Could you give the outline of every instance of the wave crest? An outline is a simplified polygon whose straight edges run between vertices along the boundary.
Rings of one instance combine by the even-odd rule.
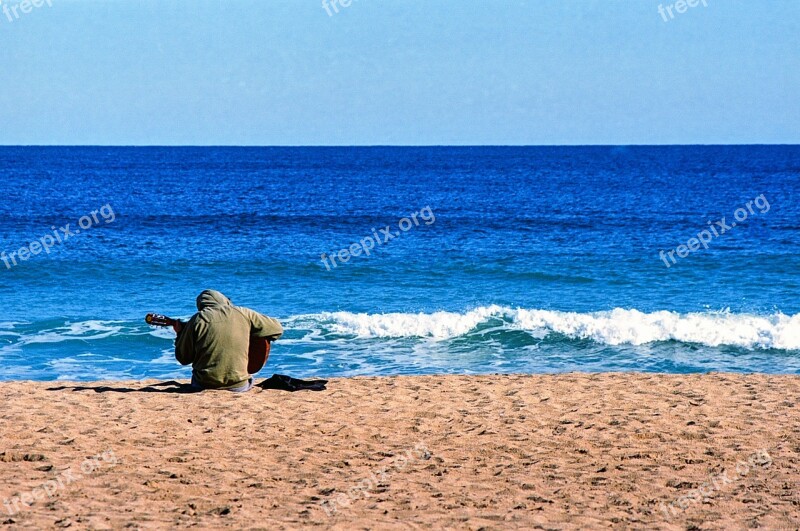
[[[503,329],[525,331],[541,339],[551,334],[560,334],[572,339],[585,339],[608,345],[639,345],[656,342],[677,341],[716,347],[725,345],[747,348],[800,350],[800,314],[790,316],[780,313],[770,315],[734,314],[727,312],[704,312],[682,314],[670,311],[642,312],[637,310],[616,308],[610,311],[584,313],[529,309],[515,309],[493,305],[461,313],[456,312],[371,314],[344,312],[332,312],[303,316],[329,324],[332,332],[362,338],[391,338],[414,337],[447,340],[478,332],[494,318]]]
[[[490,318],[503,314],[503,308],[494,305],[487,307],[481,307],[462,314],[442,311],[429,314],[419,313],[415,314],[403,313],[370,314],[345,312],[323,313],[318,316],[324,321],[333,321],[333,331],[342,334],[352,334],[362,338],[407,337],[431,337],[437,339],[447,339],[465,335]]]

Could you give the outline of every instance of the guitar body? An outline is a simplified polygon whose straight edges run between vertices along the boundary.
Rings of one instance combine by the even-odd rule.
[[[263,338],[255,336],[251,336],[248,354],[248,373],[252,375],[258,373],[265,365],[268,359],[270,351],[270,342]]]
[[[270,351],[270,343],[267,339],[251,335],[250,340],[248,354],[248,364],[247,371],[251,375],[258,373],[265,365],[268,359]],[[144,321],[153,326],[169,327],[181,321],[158,314],[147,314]]]

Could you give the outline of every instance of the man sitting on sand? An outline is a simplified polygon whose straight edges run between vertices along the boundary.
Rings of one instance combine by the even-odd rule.
[[[263,315],[247,308],[234,306],[226,296],[216,290],[205,290],[197,298],[196,303],[198,311],[187,323],[174,324],[173,328],[178,335],[175,341],[175,348],[176,359],[183,365],[193,364],[192,387],[197,390],[216,389],[238,392],[248,392],[253,386],[253,378],[248,372],[248,353],[251,335],[272,341],[277,339],[283,334],[283,328],[277,320]]]

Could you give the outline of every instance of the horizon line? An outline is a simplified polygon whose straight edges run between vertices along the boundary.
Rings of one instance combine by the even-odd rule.
[[[596,144],[311,144],[281,145],[277,144],[269,145],[247,144],[0,144],[0,148],[46,148],[50,147],[67,148],[81,148],[85,147],[100,148],[434,148],[507,147],[759,147],[763,146],[778,147],[789,147],[800,146],[800,143],[731,143],[661,144],[601,144]]]

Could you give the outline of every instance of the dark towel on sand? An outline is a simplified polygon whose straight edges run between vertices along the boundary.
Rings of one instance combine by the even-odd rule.
[[[302,390],[321,391],[326,390],[327,380],[317,380],[309,381],[293,378],[285,375],[273,374],[273,376],[256,385],[263,389],[274,389],[283,390],[291,392]]]

